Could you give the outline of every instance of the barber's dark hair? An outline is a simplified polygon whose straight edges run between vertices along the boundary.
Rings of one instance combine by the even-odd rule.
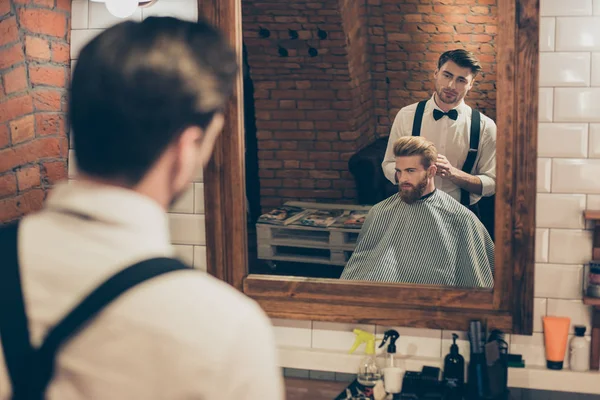
[[[465,68],[470,68],[474,77],[482,70],[482,66],[477,58],[472,52],[462,49],[455,49],[443,53],[440,57],[438,61],[438,69],[440,69],[443,65],[449,61],[453,61],[455,63],[460,67]]]
[[[129,21],[118,24],[104,31],[82,49],[74,70],[69,101],[69,120],[72,126],[75,157],[78,167],[83,173],[98,178],[119,179],[132,186],[140,181],[168,147],[187,127],[196,126],[205,129],[216,113],[222,110],[232,91],[237,69],[236,55],[220,32],[204,21],[189,22],[169,17],[150,17],[140,23]]]

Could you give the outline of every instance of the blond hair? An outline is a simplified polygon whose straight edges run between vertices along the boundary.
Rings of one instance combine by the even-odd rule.
[[[420,136],[403,136],[394,143],[393,149],[395,157],[402,157],[420,155],[422,158],[422,164],[426,169],[436,162],[438,155],[437,150],[433,144],[433,143]]]

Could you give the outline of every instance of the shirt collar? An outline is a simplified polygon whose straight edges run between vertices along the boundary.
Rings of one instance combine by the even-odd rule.
[[[71,213],[110,224],[114,224],[122,228],[135,231],[144,237],[152,236],[153,242],[170,244],[169,226],[167,214],[159,204],[150,198],[129,189],[83,181],[73,181],[68,183],[64,182],[56,185],[50,193],[46,202],[46,209],[55,211]]]
[[[453,109],[456,109],[459,115],[460,115],[464,112],[464,108],[466,105],[463,98],[463,100]],[[434,94],[432,94],[429,103],[432,104],[433,108],[441,111],[444,112],[437,104],[434,98]]]

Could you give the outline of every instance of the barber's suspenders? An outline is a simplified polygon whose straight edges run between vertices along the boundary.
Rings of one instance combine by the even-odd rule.
[[[479,111],[473,109],[472,113],[470,135],[469,150],[465,161],[461,171],[471,174],[478,152],[480,138],[481,120]],[[418,103],[413,123],[412,136],[420,136],[422,121],[425,107],[427,100]],[[461,203],[467,207],[470,205],[470,195],[468,191],[461,189]]]
[[[62,346],[83,329],[109,304],[129,289],[145,281],[169,272],[191,269],[178,260],[167,258],[156,258],[143,261],[122,270],[107,280],[92,292],[61,321],[49,331],[40,347],[34,349],[30,341],[29,329],[19,270],[17,244],[18,224],[0,227],[0,252],[2,259],[0,266],[0,334],[6,367],[11,383],[13,400],[44,400],[46,389],[53,376],[55,359]]]

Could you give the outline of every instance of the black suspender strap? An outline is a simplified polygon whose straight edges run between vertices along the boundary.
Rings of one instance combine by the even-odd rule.
[[[469,148],[467,156],[461,171],[471,174],[478,152],[480,137],[481,123],[480,112],[474,109],[472,112],[470,133]],[[470,193],[462,188],[461,191],[461,204],[462,204],[468,207],[470,204]]]
[[[30,340],[29,330],[23,295],[18,260],[17,236],[18,230],[18,222],[0,228],[0,252],[2,259],[0,267],[0,337],[6,366],[13,391],[13,398],[21,395],[20,390],[24,387],[19,380],[26,376],[33,352]]]
[[[425,100],[418,103],[413,121],[412,136],[420,136],[423,116],[427,100]]]
[[[0,229],[0,247],[14,245],[13,250],[3,254],[3,258],[12,260],[11,268],[0,267],[0,297],[2,306],[0,310],[0,331],[4,353],[13,388],[13,399],[42,399],[53,374],[56,355],[61,346],[83,329],[109,304],[130,289],[145,281],[169,272],[192,269],[179,261],[168,258],[155,258],[142,261],[118,272],[94,290],[61,321],[50,330],[40,348],[34,351],[31,347],[26,323],[27,319],[23,303],[20,278],[18,280],[18,267],[16,247],[16,227],[7,229]],[[9,298],[4,292],[11,288],[11,303],[5,303]],[[15,304],[20,308],[18,312],[11,307],[5,307],[4,304]],[[2,270],[10,270],[10,274]]]

